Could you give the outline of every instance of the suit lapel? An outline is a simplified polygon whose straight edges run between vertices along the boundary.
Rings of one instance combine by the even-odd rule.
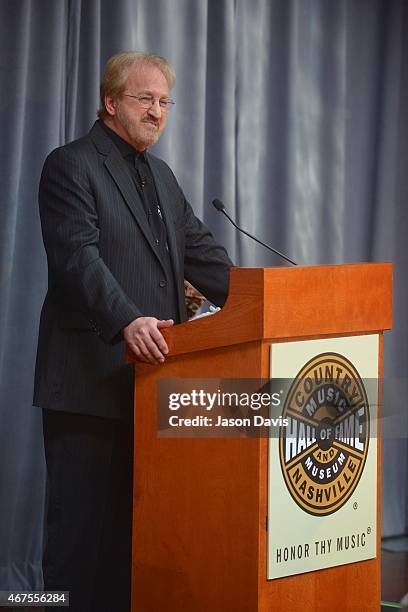
[[[167,191],[160,174],[154,166],[155,165],[151,163],[148,155],[147,159],[153,176],[160,205],[166,227],[167,236],[167,240],[170,256],[173,266],[175,277],[178,278],[181,271],[175,234],[172,221],[171,222],[172,216],[170,212],[170,204],[168,200]]]
[[[99,152],[105,156],[105,166],[115,182],[127,205],[145,237],[155,256],[164,267],[154,242],[154,238],[148,223],[144,207],[133,181],[129,170],[120,153],[110,138],[105,133],[98,123],[95,123],[90,133],[90,135]]]
[[[122,157],[112,147],[112,154],[108,155],[105,161],[105,166],[111,175],[122,195],[126,203],[149,243],[153,249],[154,238],[149,226],[143,204],[137,191],[130,173],[124,162]]]

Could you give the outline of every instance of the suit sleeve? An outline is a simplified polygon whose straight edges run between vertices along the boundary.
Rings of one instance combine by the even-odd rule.
[[[128,297],[100,256],[99,247],[99,233],[97,207],[87,175],[85,164],[65,149],[61,148],[51,153],[45,163],[40,183],[39,194],[41,224],[51,277],[54,286],[49,287],[50,292],[59,296],[65,301],[67,307],[81,312],[88,320],[92,329],[98,333],[105,342],[111,343],[120,338],[119,333],[129,322],[142,315],[138,308]]]
[[[196,217],[189,203],[184,199],[186,225],[185,230],[185,257],[184,262],[185,278],[193,285],[208,299],[218,306],[222,307],[227,299],[229,284],[229,271],[233,264],[229,258],[225,248],[217,243],[208,227]]]

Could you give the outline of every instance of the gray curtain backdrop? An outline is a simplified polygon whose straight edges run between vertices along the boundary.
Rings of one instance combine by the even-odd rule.
[[[1,179],[0,256],[0,589],[41,588],[42,525],[45,487],[45,474],[39,410],[31,407],[33,370],[39,314],[46,287],[46,269],[37,208],[37,188],[43,160],[52,149],[87,132],[95,118],[101,69],[111,54],[126,49],[150,50],[167,56],[177,69],[176,104],[167,129],[155,151],[171,165],[198,215],[205,219],[239,265],[282,265],[273,255],[238,235],[208,204],[215,196],[223,200],[234,217],[245,228],[284,251],[300,263],[315,264],[389,260],[395,264],[394,330],[387,335],[385,346],[386,394],[383,461],[383,534],[402,534],[407,528],[407,413],[405,400],[408,359],[408,260],[406,203],[408,179],[408,3],[403,0],[115,0],[0,0],[0,173]]]

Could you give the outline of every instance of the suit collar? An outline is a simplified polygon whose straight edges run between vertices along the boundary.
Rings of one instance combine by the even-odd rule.
[[[90,137],[99,153],[103,155],[108,155],[111,150],[115,145],[112,140],[107,134],[101,125],[100,126],[101,121],[97,120],[94,124],[89,133],[89,137]]]

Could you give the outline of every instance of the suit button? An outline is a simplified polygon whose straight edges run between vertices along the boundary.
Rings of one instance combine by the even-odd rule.
[[[158,247],[159,243],[159,240],[157,239],[155,241],[155,243]]]
[[[167,284],[166,281],[163,280],[159,282],[159,286],[162,288],[164,288],[166,285]]]

